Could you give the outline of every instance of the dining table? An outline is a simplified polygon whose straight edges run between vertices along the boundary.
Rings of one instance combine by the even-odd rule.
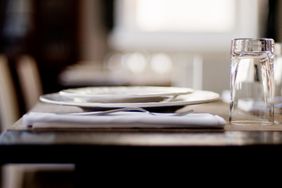
[[[269,176],[273,178],[278,175],[282,165],[282,124],[278,124],[282,118],[279,112],[275,112],[275,125],[231,125],[228,121],[229,105],[219,100],[209,102],[184,106],[179,110],[186,111],[192,110],[196,113],[204,112],[214,114],[224,118],[226,122],[223,128],[219,129],[199,128],[152,128],[148,127],[144,128],[78,128],[53,128],[37,129],[23,128],[23,117],[3,132],[0,137],[0,164],[57,164],[75,164],[74,180],[76,187],[91,187],[96,185],[111,186],[124,186],[151,185],[155,183],[159,185],[168,185],[167,183],[186,185],[194,183],[200,185],[208,182],[225,185],[226,181],[245,180],[259,182]],[[31,111],[36,112],[63,112],[80,111],[79,107],[50,104],[38,102]]]

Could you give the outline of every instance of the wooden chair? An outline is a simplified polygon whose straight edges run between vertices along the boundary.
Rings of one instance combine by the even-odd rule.
[[[16,121],[20,118],[19,105],[17,99],[15,87],[13,83],[12,76],[10,72],[7,59],[4,55],[0,55],[0,109],[1,127],[2,131],[3,131],[13,124]],[[36,63],[34,59],[30,56],[24,55],[18,59],[17,64],[17,72],[22,92],[27,110],[31,109],[37,102],[39,97],[42,93],[40,78]],[[2,188],[22,188],[24,183],[25,173],[29,172],[44,171],[70,171],[74,169],[74,166],[71,164],[57,165],[59,164],[47,164],[49,165],[41,164],[25,164],[21,165],[6,165],[3,169],[2,178]]]
[[[17,96],[15,87],[13,83],[12,76],[10,72],[7,59],[5,55],[0,55],[0,109],[1,129],[4,130],[9,126],[19,119],[20,115],[19,105],[17,100]],[[39,73],[36,64],[35,60],[30,56],[25,55],[20,57],[17,63],[17,72],[24,100],[27,110],[31,109],[37,102],[39,97],[42,93],[42,91]]]
[[[35,61],[31,56],[25,55],[21,57],[20,57],[17,64],[17,70],[21,87],[27,110],[31,109],[36,103],[37,102],[39,97],[42,93],[42,90],[40,78],[37,66]]]
[[[4,131],[6,129],[16,121],[17,121],[20,115],[18,105],[15,89],[10,71],[9,69],[7,57],[4,55],[0,55],[0,111],[1,127],[1,131]],[[2,183],[2,187],[5,188],[14,188],[19,187],[20,183],[20,181],[22,178],[22,173],[18,173],[20,169],[14,166],[8,166],[3,169]]]
[[[17,99],[14,86],[10,72],[7,59],[4,55],[0,55],[0,113],[1,125],[1,129],[4,130],[9,126],[13,124],[19,117],[19,111]]]

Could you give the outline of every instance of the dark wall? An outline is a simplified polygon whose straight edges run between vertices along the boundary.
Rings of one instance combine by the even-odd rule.
[[[263,37],[272,38],[276,41],[278,40],[278,36],[279,20],[278,15],[279,9],[278,4],[280,3],[276,0],[268,0],[268,11],[267,16],[268,14],[266,26],[265,33]]]
[[[78,39],[79,1],[75,0],[28,0],[24,1],[14,0],[0,0],[0,53],[6,55],[9,61],[9,65],[13,78],[22,114],[25,110],[25,106],[16,70],[17,60],[21,55],[26,54],[33,56],[36,60],[41,78],[43,92],[48,93],[58,91],[61,87],[58,81],[58,77],[60,73],[65,67],[74,63],[79,59]],[[19,3],[25,3],[24,7],[23,5]]]
[[[35,32],[34,36],[36,41],[34,46],[33,53],[38,63],[42,77],[42,82],[44,86],[44,92],[47,93],[58,91],[60,87],[58,80],[58,75],[65,67],[74,63],[78,60],[79,56],[78,41],[78,25],[79,5],[77,0],[36,0],[34,4],[35,8],[34,18],[35,28]]]
[[[1,52],[7,55],[11,61],[15,59],[22,54],[29,54],[35,57],[39,67],[42,78],[44,92],[50,92],[55,90],[59,86],[56,82],[57,76],[62,69],[66,66],[76,62],[79,57],[78,42],[78,26],[79,4],[77,0],[35,0],[25,1],[29,4],[30,8],[26,10],[21,9],[18,0],[1,0],[0,7],[0,37],[1,43],[0,48]]]

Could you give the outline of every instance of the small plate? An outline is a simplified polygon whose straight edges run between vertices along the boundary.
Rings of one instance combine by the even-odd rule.
[[[193,90],[189,88],[173,87],[166,87],[144,86],[131,86],[127,87],[89,87],[69,89],[63,90],[58,93],[65,97],[69,97],[73,99],[88,102],[115,102],[115,103],[119,102],[123,103],[128,101],[127,100],[135,102],[155,102],[157,97],[159,101],[160,98],[178,95],[188,94],[193,92]]]
[[[74,106],[76,106],[84,108],[113,108],[132,107],[151,108],[155,108],[183,106],[187,105],[204,103],[214,101],[219,99],[219,94],[209,91],[197,90],[190,94],[179,95],[175,97],[172,97],[168,99],[166,98],[162,100],[158,101],[150,102],[142,102],[120,103],[112,103],[104,102],[106,103],[98,102],[77,101],[69,97],[67,97],[58,93],[47,94],[40,96],[40,101],[47,103],[54,104]]]

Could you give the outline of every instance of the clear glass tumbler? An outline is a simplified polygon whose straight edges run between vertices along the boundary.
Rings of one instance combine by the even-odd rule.
[[[281,108],[282,100],[282,43],[275,43],[275,50],[274,55],[275,53],[274,66],[274,79],[275,87],[274,92],[275,100],[275,104]]]
[[[274,57],[274,40],[265,38],[257,39],[243,38],[232,39],[231,50],[231,85],[231,98],[229,120],[232,124],[247,125],[255,124],[260,125],[270,125],[274,123],[274,103],[273,105],[274,75],[273,65]]]

